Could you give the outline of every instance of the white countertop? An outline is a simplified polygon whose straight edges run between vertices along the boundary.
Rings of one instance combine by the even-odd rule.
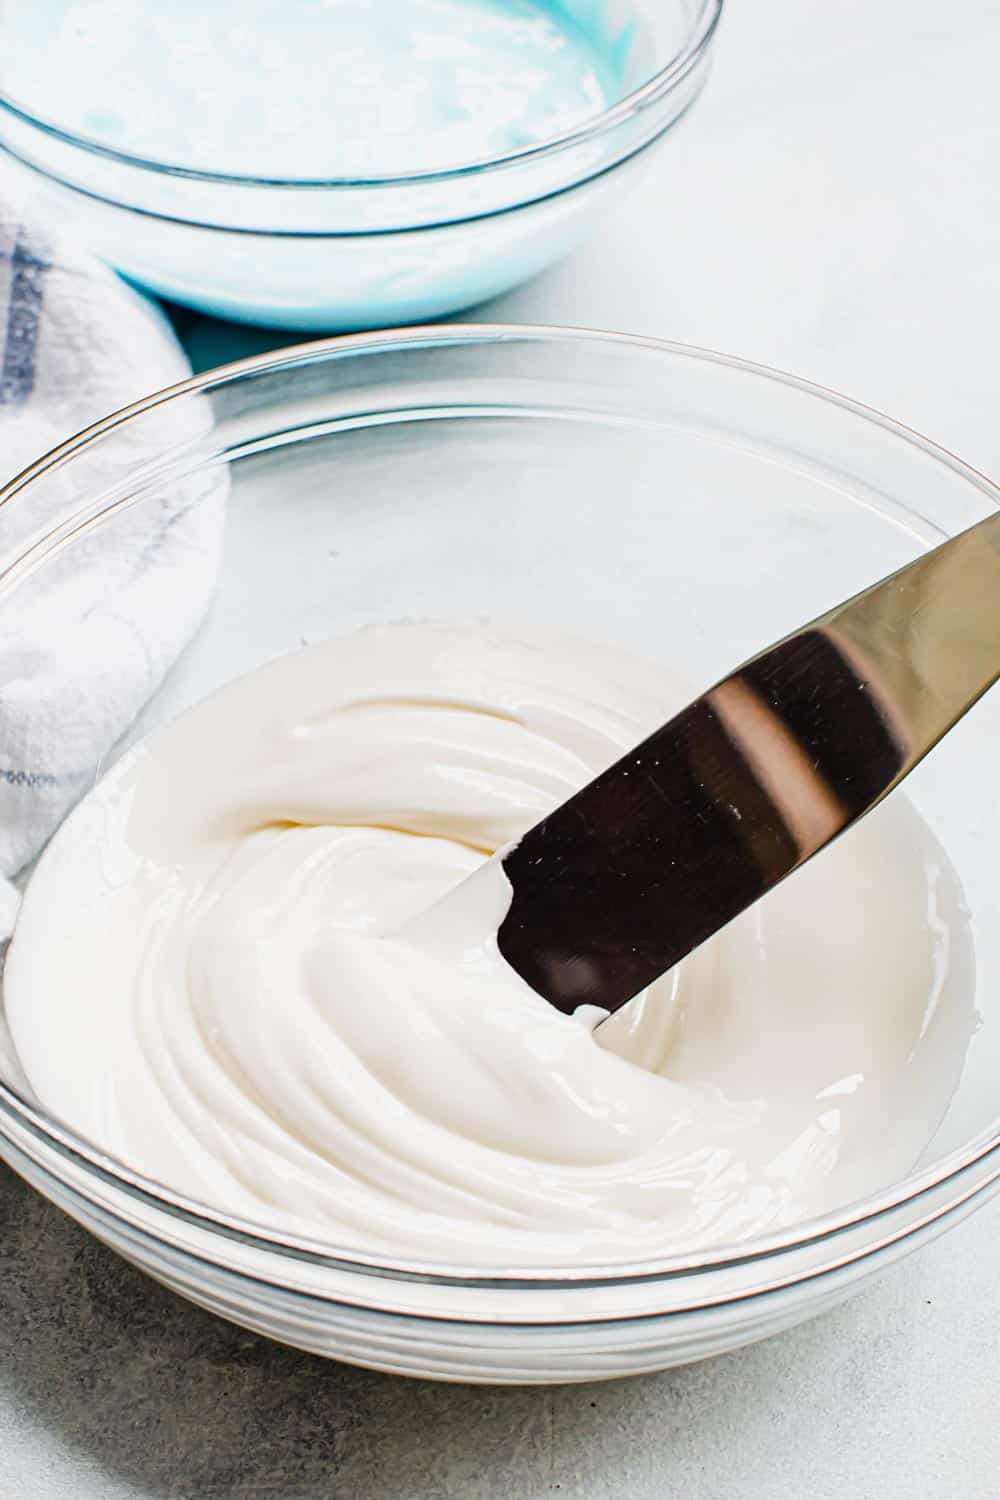
[[[529,1500],[554,1495],[590,1500],[993,1500],[1000,1494],[1000,1201],[885,1276],[844,1309],[769,1342],[705,1364],[621,1384],[547,1390],[475,1390],[406,1382],[300,1356],[215,1321],[146,1281],[5,1172],[0,1177],[0,1500],[117,1500],[121,1497],[273,1497],[277,1500]],[[691,341],[783,367],[845,391],[911,424],[994,476],[1000,474],[1000,5],[991,0],[730,0],[715,71],[702,102],[679,126],[637,193],[583,252],[534,283],[477,312],[474,317],[610,328]],[[294,339],[185,318],[187,343],[200,367]]]

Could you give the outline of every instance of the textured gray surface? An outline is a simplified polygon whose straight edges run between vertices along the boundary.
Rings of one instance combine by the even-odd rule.
[[[997,1373],[1000,1368],[1000,1202],[882,1279],[849,1306],[768,1343],[686,1369],[619,1383],[549,1389],[475,1389],[409,1381],[348,1368],[281,1348],[199,1312],[130,1268],[0,1167],[0,1496],[39,1500],[225,1497],[232,1500],[533,1500],[557,1495],[592,1500],[881,1500],[899,1495],[921,1500],[994,1500],[1000,1492]]]
[[[441,1388],[352,1370],[279,1349],[196,1311],[140,1277],[0,1168],[0,1500],[183,1500],[194,1498],[313,1500],[717,1500],[998,1500],[1000,1482],[1000,1203],[996,1203],[828,1317],[763,1345],[695,1367],[616,1385],[534,1391]],[[758,0],[731,6],[711,87],[645,185],[585,251],[485,314],[652,333],[731,350],[841,387],[925,431],[984,469],[1000,472],[994,330],[1000,299],[1000,96],[995,81],[1000,35],[997,0]],[[201,366],[287,341],[187,320],[189,346]]]

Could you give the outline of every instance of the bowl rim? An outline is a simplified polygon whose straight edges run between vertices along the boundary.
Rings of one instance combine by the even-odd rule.
[[[697,9],[687,24],[684,40],[678,51],[647,80],[604,109],[574,127],[515,150],[446,167],[370,176],[290,177],[227,172],[191,167],[118,149],[90,135],[69,130],[47,115],[38,114],[13,94],[0,87],[0,111],[62,143],[125,166],[185,180],[246,188],[271,188],[311,190],[388,188],[457,181],[488,172],[532,164],[590,142],[652,109],[679,86],[699,64],[712,41],[721,18],[725,0],[696,0]]]
[[[694,101],[690,100],[660,131],[631,148],[624,154],[534,196],[468,214],[430,219],[412,224],[392,224],[354,229],[280,228],[223,222],[166,212],[110,195],[74,181],[51,166],[32,161],[6,142],[0,142],[0,161],[5,155],[26,171],[35,174],[74,195],[154,222],[219,235],[281,240],[369,240],[404,235],[422,235],[503,218],[513,212],[549,203],[602,180],[642,158],[691,107]],[[363,189],[381,184],[368,182],[348,184]]]
[[[937,1190],[951,1185],[951,1196],[933,1203],[925,1215],[818,1267],[810,1266],[757,1290],[772,1291],[842,1268],[919,1232],[983,1194],[1000,1180],[1000,1116],[970,1140],[924,1169],[912,1171],[888,1188],[772,1234],[684,1253],[609,1264],[498,1268],[398,1257],[341,1247],[315,1237],[291,1234],[217,1209],[144,1176],[43,1111],[0,1078],[0,1131],[18,1151],[26,1148],[1,1127],[9,1119],[52,1152],[131,1198],[213,1236],[284,1257],[368,1276],[467,1288],[539,1288],[608,1287],[689,1277],[695,1273],[732,1270],[819,1245],[931,1199]],[[104,417],[59,444],[0,486],[0,507],[11,502],[34,481],[58,469],[108,433],[157,407],[265,372],[339,358],[419,347],[521,343],[605,345],[721,366],[753,378],[785,386],[861,419],[945,466],[977,490],[992,507],[1000,509],[1000,485],[925,436],[868,405],[792,373],[700,346],[646,336],[533,324],[458,323],[375,331],[303,342],[217,366],[152,393]],[[66,528],[73,529],[84,513],[96,520],[85,497],[77,510],[0,565],[0,594],[14,580],[28,558]],[[982,1179],[970,1187],[965,1174],[982,1168]]]

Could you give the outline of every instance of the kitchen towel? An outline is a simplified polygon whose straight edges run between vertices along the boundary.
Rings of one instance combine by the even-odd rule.
[[[156,486],[106,524],[90,528],[14,588],[4,587],[3,574],[12,558],[142,464],[161,454],[165,445],[194,447],[212,430],[207,398],[190,398],[159,409],[88,449],[87,457],[37,481],[0,507],[0,938],[9,934],[18,901],[16,878],[27,867],[163,679],[205,615],[220,565],[225,474],[221,468]],[[20,171],[0,160],[0,484],[82,428],[136,399],[191,374],[186,358],[162,310],[81,249],[67,226],[30,201]]]

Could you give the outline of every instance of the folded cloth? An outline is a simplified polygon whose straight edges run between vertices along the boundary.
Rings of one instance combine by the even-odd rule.
[[[222,521],[222,472],[219,468],[153,491],[112,520],[87,530],[14,588],[0,591],[0,938],[9,934],[17,904],[15,878],[32,860],[162,680],[204,616],[218,571]],[[25,198],[20,172],[0,161],[0,485],[65,438],[124,405],[190,374],[190,366],[160,308],[79,249],[65,227]],[[127,425],[111,442],[94,444],[83,466],[71,464],[33,483],[0,508],[0,570],[28,544],[80,509],[106,486],[158,454],[166,431],[172,444],[195,444],[211,424],[206,404],[192,398],[155,417]]]

